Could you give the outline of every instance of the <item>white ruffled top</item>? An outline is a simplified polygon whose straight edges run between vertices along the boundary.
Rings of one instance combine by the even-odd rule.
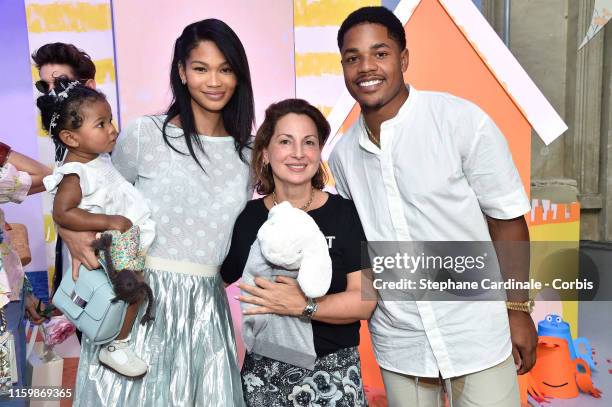
[[[115,169],[108,154],[100,154],[97,158],[87,163],[70,162],[55,168],[52,175],[47,176],[43,180],[46,190],[53,195],[56,194],[58,186],[65,175],[75,174],[79,177],[82,196],[81,202],[78,207],[91,213],[111,215],[121,215],[127,217],[134,225],[138,225],[140,229],[140,247],[142,251],[149,248],[155,237],[155,223],[151,217],[151,212],[142,194]]]

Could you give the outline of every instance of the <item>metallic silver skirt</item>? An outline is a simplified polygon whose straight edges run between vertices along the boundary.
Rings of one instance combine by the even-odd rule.
[[[74,406],[162,406],[243,407],[244,402],[233,331],[227,298],[220,276],[206,277],[145,269],[145,277],[155,296],[155,320],[146,325],[140,325],[139,321],[146,308],[143,304],[132,331],[131,342],[136,354],[149,364],[149,370],[142,379],[128,379],[100,365],[98,359],[99,347],[92,345],[84,336],[77,375]]]

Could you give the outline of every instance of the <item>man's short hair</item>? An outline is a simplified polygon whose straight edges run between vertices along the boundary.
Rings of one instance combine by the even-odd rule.
[[[379,24],[387,28],[389,37],[396,41],[401,51],[406,48],[406,38],[404,28],[399,19],[387,8],[380,6],[369,6],[363,7],[351,13],[342,23],[338,32],[337,40],[339,49],[342,49],[346,32],[353,27],[360,24],[369,23]]]
[[[89,55],[71,44],[58,42],[46,44],[41,47],[32,54],[32,58],[39,70],[43,65],[50,64],[61,64],[71,66],[77,79],[84,80],[95,79],[96,68]]]

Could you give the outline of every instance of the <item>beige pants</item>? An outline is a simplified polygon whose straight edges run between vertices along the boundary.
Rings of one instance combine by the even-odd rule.
[[[512,356],[503,362],[488,369],[463,376],[444,380],[445,388],[452,387],[452,392],[448,396],[451,407],[520,407],[519,391],[515,365]],[[381,369],[383,379],[387,395],[389,407],[443,407],[444,403],[441,379],[433,378],[421,378],[397,373]]]

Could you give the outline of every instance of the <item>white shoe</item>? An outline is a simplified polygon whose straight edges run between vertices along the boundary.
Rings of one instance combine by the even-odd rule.
[[[112,342],[102,347],[99,353],[99,359],[100,363],[122,375],[129,377],[137,377],[142,376],[147,372],[148,366],[142,359],[137,356],[129,346],[129,341],[112,341]]]

